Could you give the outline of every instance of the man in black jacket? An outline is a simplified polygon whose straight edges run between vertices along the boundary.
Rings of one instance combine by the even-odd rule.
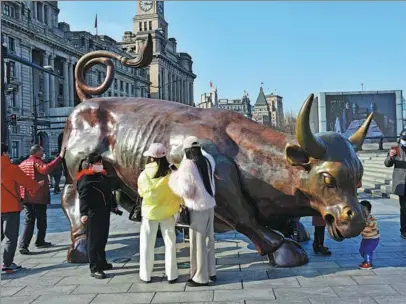
[[[386,159],[385,159],[384,163],[386,167],[390,167],[394,166],[392,181],[392,189],[393,193],[399,196],[400,210],[400,232],[402,238],[406,239],[406,201],[405,192],[406,170],[406,128],[400,134],[399,145],[391,148]]]
[[[77,181],[80,203],[81,224],[87,225],[87,240],[88,254],[91,276],[101,280],[106,277],[104,271],[113,269],[112,264],[107,263],[105,249],[108,238],[110,223],[110,211],[118,213],[117,205],[109,182],[107,178],[107,174],[103,167],[101,154],[95,153],[90,153],[86,160],[84,165],[83,161],[80,170],[77,176]]]

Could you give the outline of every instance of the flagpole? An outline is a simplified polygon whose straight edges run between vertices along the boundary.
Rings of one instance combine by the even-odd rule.
[[[96,36],[98,36],[98,22],[97,15],[96,13],[95,22]]]

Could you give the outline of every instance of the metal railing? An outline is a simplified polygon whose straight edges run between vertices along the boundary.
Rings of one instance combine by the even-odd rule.
[[[365,140],[379,140],[378,145],[378,150],[382,151],[383,150],[383,143],[385,139],[395,139],[397,141],[399,137],[397,136],[379,136],[375,137],[366,137]],[[362,150],[362,147],[361,149],[358,150]]]

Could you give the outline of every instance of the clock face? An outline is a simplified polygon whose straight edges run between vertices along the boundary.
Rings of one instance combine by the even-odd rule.
[[[140,7],[144,12],[145,10],[145,12],[150,10],[152,7],[153,2],[152,0],[150,1],[140,1]]]
[[[158,12],[161,14],[165,13],[164,12],[164,3],[163,1],[159,1],[158,4]]]

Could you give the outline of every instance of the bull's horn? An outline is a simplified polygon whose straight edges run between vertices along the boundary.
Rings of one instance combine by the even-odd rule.
[[[359,129],[350,137],[349,136],[349,141],[355,146],[358,148],[362,148],[361,147],[367,134],[367,132],[368,130],[373,117],[373,113],[371,113]]]
[[[296,125],[296,137],[299,144],[306,152],[310,156],[314,158],[321,158],[324,154],[326,150],[323,142],[314,136],[311,130],[309,120],[310,112],[312,104],[314,98],[314,94],[310,94],[306,101],[304,103],[301,109],[297,118]]]

